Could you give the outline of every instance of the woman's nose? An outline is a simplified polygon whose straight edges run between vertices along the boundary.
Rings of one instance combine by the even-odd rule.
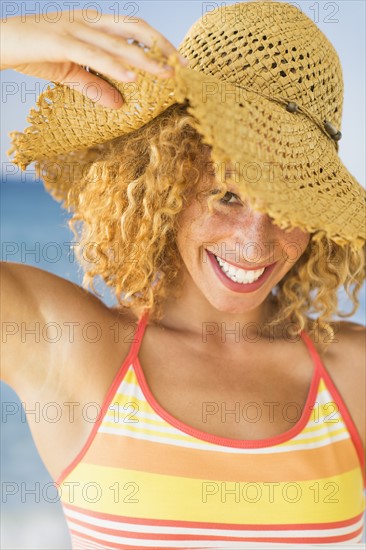
[[[274,235],[277,233],[271,217],[266,213],[256,211],[249,207],[240,217],[236,226],[237,228],[237,239],[242,243],[252,243],[260,245],[274,240]],[[247,261],[250,261],[249,257]]]

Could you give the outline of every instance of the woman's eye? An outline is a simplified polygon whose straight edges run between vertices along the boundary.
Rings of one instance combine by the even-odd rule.
[[[220,203],[227,205],[236,204],[231,202],[228,201],[231,200],[232,197],[235,197],[239,202],[240,200],[240,198],[235,194],[231,192],[226,192],[224,196],[220,199]],[[225,196],[226,198],[229,194],[229,200],[225,200]]]
[[[221,204],[230,205],[230,206],[235,204],[235,202],[228,202],[230,201],[232,197],[234,197],[242,204],[240,197],[234,193],[227,191],[225,194],[219,201]],[[221,191],[220,189],[215,189],[210,192],[211,195],[219,194]],[[228,200],[224,199],[229,196]]]

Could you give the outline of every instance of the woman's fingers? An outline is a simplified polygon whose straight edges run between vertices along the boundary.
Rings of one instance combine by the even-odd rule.
[[[89,66],[97,72],[108,75],[117,80],[129,82],[135,80],[135,74],[127,69],[123,63],[123,59],[109,53],[90,43],[82,41],[73,37],[68,37],[68,38],[65,44],[65,55],[70,61],[83,66]]]
[[[31,16],[24,21],[19,17],[13,17],[1,24],[1,43],[3,47],[1,69],[9,68],[33,76],[56,82],[60,82],[79,91],[98,103],[111,108],[119,108],[123,103],[123,98],[117,90],[99,76],[85,70],[89,66],[93,71],[123,82],[132,82],[136,79],[133,69],[147,71],[163,78],[172,76],[173,68],[165,69],[148,55],[147,50],[155,44],[167,58],[173,53],[178,53],[176,49],[164,36],[142,19],[131,20],[126,18],[117,22],[114,15],[94,13],[98,16],[92,24],[84,20],[82,11],[76,11],[74,21],[69,21],[66,11],[61,19],[52,24]]]
[[[127,63],[138,68],[151,72],[158,75],[167,73],[169,68],[163,69],[161,65],[147,56],[143,48],[133,44],[129,44],[126,39],[114,34],[85,25],[76,21],[73,24],[73,34],[77,39],[90,44],[95,45],[109,53],[116,58],[120,58],[122,63]],[[174,72],[170,68],[170,73]]]
[[[103,14],[103,16],[97,21],[93,23],[92,27],[114,34],[119,35],[124,38],[132,38],[150,48],[155,40],[157,46],[161,49],[166,58],[173,53],[177,51],[173,44],[163,35],[141,18],[135,18],[131,20],[125,18],[122,20],[116,22],[114,15],[108,14]]]

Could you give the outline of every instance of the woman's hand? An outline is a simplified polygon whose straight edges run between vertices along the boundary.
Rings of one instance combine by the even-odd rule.
[[[162,69],[161,65],[149,58],[143,48],[127,41],[131,39],[148,47],[152,45],[154,40],[166,57],[177,50],[164,36],[142,19],[136,22],[128,21],[115,21],[115,15],[99,14],[99,21],[87,23],[83,17],[83,10],[75,10],[73,20],[69,21],[69,11],[64,11],[58,21],[45,20],[35,15],[27,15],[25,20],[21,17],[11,17],[1,24],[1,70],[12,69],[22,73],[51,81],[66,84],[71,83],[74,88],[88,96],[88,89],[92,100],[95,95],[95,84],[100,92],[97,103],[112,108],[120,108],[123,104],[123,98],[109,83],[84,69],[82,65],[120,81],[129,82],[134,81],[134,74],[129,73],[125,67],[126,63],[145,70],[164,78],[172,76],[172,69]],[[95,11],[96,19],[99,13],[95,10],[88,10],[88,14]]]

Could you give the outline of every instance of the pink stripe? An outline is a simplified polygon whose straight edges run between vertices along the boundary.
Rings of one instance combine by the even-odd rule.
[[[205,522],[195,522],[179,520],[159,520],[122,516],[87,510],[68,504],[64,504],[65,513],[67,516],[67,509],[92,517],[98,518],[103,520],[121,522],[140,525],[151,526],[181,527],[190,528],[223,529],[239,530],[246,529],[276,530],[307,529],[330,529],[339,528],[355,524],[364,516],[362,512],[356,516],[342,521],[319,523],[312,523],[302,524],[304,523],[266,525],[258,524],[236,524]],[[73,522],[75,520],[70,516]]]

